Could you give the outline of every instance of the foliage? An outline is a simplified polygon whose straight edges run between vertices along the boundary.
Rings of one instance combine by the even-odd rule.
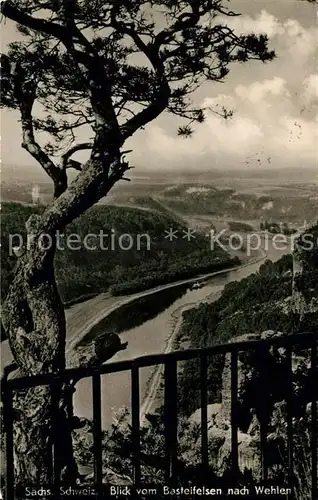
[[[7,54],[3,56],[3,82],[2,105],[20,109],[24,119],[23,129],[31,115],[33,103],[38,101],[42,111],[41,116],[33,119],[34,129],[47,132],[52,138],[44,148],[49,156],[74,143],[76,129],[85,126],[94,132],[96,123],[96,101],[101,98],[100,92],[103,87],[105,95],[111,96],[113,110],[119,122],[123,124],[120,131],[127,137],[164,110],[187,120],[188,124],[180,127],[179,132],[186,135],[191,134],[191,123],[205,121],[204,109],[193,106],[189,97],[204,81],[223,81],[229,72],[231,63],[258,59],[264,62],[273,60],[274,52],[268,50],[268,41],[265,35],[238,35],[226,25],[226,18],[235,15],[222,0],[208,1],[179,1],[175,2],[134,0],[134,2],[97,0],[93,3],[85,0],[50,2],[8,0],[2,3],[1,12],[18,23],[18,29],[24,37],[24,41],[11,43]],[[38,13],[46,13],[46,21],[39,18]],[[137,55],[142,55],[142,63],[132,63],[138,59]],[[218,113],[228,117],[229,113],[225,110]],[[63,158],[65,165],[71,155]],[[54,167],[47,169],[50,176]]]
[[[291,235],[296,233],[297,231],[296,229],[289,226],[287,222],[280,224],[267,221],[263,221],[265,222],[261,222],[260,227],[261,230],[266,230],[270,232],[271,233],[278,234]]]
[[[133,472],[132,466],[133,460],[132,427],[130,423],[130,416],[127,409],[123,409],[117,416],[110,429],[103,433],[103,468],[105,480],[111,484],[132,484]],[[201,467],[201,452],[198,446],[194,447],[192,443],[198,443],[200,439],[200,426],[190,423],[187,418],[181,417],[178,421],[178,457],[176,468],[177,481],[175,487],[206,486],[215,487],[227,487],[229,478],[218,478],[213,472],[212,467]],[[165,472],[167,465],[165,457],[164,424],[164,412],[163,407],[159,407],[154,413],[146,415],[146,421],[141,428],[140,436],[141,464],[141,483],[147,485],[165,485]],[[75,451],[78,462],[82,465],[92,464],[93,452],[92,423],[87,420],[85,429],[74,434]],[[164,498],[158,493],[155,498]],[[189,495],[190,500],[196,496]],[[115,477],[117,481],[112,483]]]
[[[231,231],[236,231],[249,232],[253,231],[253,227],[249,224],[241,222],[230,221],[228,224]]]

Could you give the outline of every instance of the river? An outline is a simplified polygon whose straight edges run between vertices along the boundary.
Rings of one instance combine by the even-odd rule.
[[[161,353],[165,351],[176,324],[176,311],[181,313],[184,308],[207,301],[211,302],[211,296],[217,299],[224,286],[232,281],[239,281],[258,270],[263,261],[260,261],[233,271],[228,271],[209,280],[200,290],[190,290],[185,287],[182,294],[171,304],[155,316],[132,329],[128,329],[129,321],[126,329],[120,335],[123,342],[128,341],[128,349],[117,353],[109,362],[118,361],[137,357],[148,354]],[[102,425],[105,429],[110,427],[116,414],[121,408],[130,407],[131,400],[130,393],[130,372],[122,372],[102,376]],[[76,415],[92,419],[92,397],[91,382],[88,378],[77,383],[77,388],[74,398],[74,410]],[[141,402],[146,398],[153,369],[143,368],[140,372],[140,392]],[[290,253],[290,249],[286,248],[280,250],[276,249],[270,244],[266,251],[268,260],[277,261],[283,254]],[[129,304],[131,308],[137,308],[138,315],[138,301]],[[141,307],[145,307],[145,301]]]

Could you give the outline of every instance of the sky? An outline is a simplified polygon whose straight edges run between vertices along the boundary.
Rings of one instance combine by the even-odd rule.
[[[194,96],[194,103],[214,108],[220,104],[233,110],[234,114],[231,119],[225,120],[211,112],[207,113],[206,123],[196,125],[194,136],[187,140],[177,136],[176,131],[180,122],[170,115],[164,114],[135,135],[124,147],[133,150],[130,156],[131,163],[142,170],[179,169],[197,170],[211,168],[279,168],[283,167],[306,168],[318,168],[316,148],[318,137],[318,61],[317,55],[318,37],[318,19],[315,6],[302,0],[233,0],[230,7],[243,14],[226,22],[239,33],[265,33],[269,35],[271,49],[275,49],[277,56],[274,61],[266,64],[254,61],[233,65],[225,83],[207,83]],[[1,110],[2,157],[3,169],[8,165],[36,165],[30,156],[20,147],[21,133],[16,112]],[[7,21],[2,28],[2,45],[18,39],[13,25]],[[88,139],[83,135],[82,140]]]

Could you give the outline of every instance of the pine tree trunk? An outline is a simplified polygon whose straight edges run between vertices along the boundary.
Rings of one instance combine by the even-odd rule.
[[[26,224],[29,241],[21,250],[22,254],[18,259],[13,280],[8,293],[2,312],[3,325],[8,335],[11,351],[19,369],[20,376],[57,372],[65,368],[65,343],[66,333],[64,308],[56,287],[54,272],[55,239],[53,234],[43,237],[40,228],[41,216],[32,216]],[[52,390],[45,386],[20,391],[15,394],[13,403],[14,411],[13,415],[15,484],[42,485],[52,481],[52,440],[54,440],[53,425],[58,431],[55,450],[55,462],[61,472],[60,476],[64,481],[71,482],[75,480],[77,472],[72,450],[71,419],[68,392],[66,387],[57,395],[58,409],[55,416],[56,420],[52,422]]]
[[[66,226],[109,192],[113,185],[122,178],[129,164],[120,162],[120,148],[123,143],[114,143],[110,148],[111,140],[103,128],[100,149],[92,155],[93,159],[85,164],[81,173],[66,190],[45,211],[42,216],[36,215],[31,216],[26,224],[28,244],[23,247],[15,269],[14,277],[2,310],[2,322],[9,339],[10,348],[21,375],[33,375],[63,371],[65,367],[65,352],[66,330],[64,307],[57,290],[54,273],[54,258],[56,242],[56,230],[63,231]],[[54,398],[58,401],[58,409],[52,422],[52,394],[48,387],[40,387],[19,392],[14,399],[14,459],[16,484],[42,484],[52,481],[52,440],[55,444],[54,453],[55,473],[63,484],[74,483],[77,477],[77,467],[73,456],[72,437],[72,387],[64,384],[59,394],[54,394]],[[108,151],[105,147],[108,143]]]

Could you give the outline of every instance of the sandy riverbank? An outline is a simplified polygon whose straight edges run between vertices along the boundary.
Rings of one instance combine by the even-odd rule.
[[[223,288],[222,285],[220,291],[213,292],[202,301],[193,302],[180,306],[171,313],[171,325],[170,332],[166,340],[164,352],[165,354],[170,352],[177,348],[176,341],[182,326],[183,317],[183,313],[187,310],[191,309],[202,303],[211,303],[217,300],[221,295]],[[142,403],[140,411],[140,420],[141,424],[145,424],[145,415],[153,410],[156,405],[157,396],[159,389],[163,372],[163,366],[161,365],[155,367],[149,378],[145,392],[146,395]]]

